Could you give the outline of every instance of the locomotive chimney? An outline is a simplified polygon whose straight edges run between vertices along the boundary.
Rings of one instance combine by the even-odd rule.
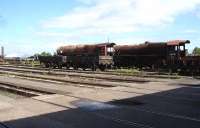
[[[1,50],[1,58],[4,59],[4,47],[2,45]]]

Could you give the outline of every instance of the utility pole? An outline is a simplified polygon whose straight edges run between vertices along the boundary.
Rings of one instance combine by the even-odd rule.
[[[5,47],[1,46],[1,58],[4,59],[4,48]]]
[[[109,37],[108,36],[107,38],[108,44],[110,41]]]

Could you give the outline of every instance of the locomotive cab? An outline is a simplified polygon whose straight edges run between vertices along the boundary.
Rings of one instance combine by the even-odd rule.
[[[190,43],[190,41],[188,40],[174,40],[172,41],[168,41],[167,44],[167,57],[168,65],[171,70],[176,72],[178,68],[179,70],[180,68],[181,67],[183,58],[187,55],[186,54],[185,44]]]
[[[175,41],[171,41],[167,42],[167,44],[168,50],[167,48],[168,54],[169,56],[173,56],[174,58],[179,59],[185,56],[186,56],[186,52],[187,50],[185,48],[185,44],[190,43],[190,41],[188,40],[173,40]]]
[[[105,44],[100,44],[98,45],[99,53],[99,60],[98,58],[99,62],[98,61],[99,65],[99,68],[102,70],[104,70],[106,67],[111,66],[114,64],[113,61],[114,48],[112,47],[116,44],[112,43],[103,43]]]

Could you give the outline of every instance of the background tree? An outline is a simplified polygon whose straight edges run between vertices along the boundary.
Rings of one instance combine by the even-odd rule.
[[[47,52],[43,52],[39,55],[44,56],[52,56],[51,53]]]
[[[192,53],[194,55],[200,55],[200,48],[196,47],[195,47]]]
[[[38,56],[51,56],[53,55],[49,52],[44,52],[46,51],[40,53],[36,53],[32,56],[28,57],[29,58],[35,58],[35,60],[38,60]]]

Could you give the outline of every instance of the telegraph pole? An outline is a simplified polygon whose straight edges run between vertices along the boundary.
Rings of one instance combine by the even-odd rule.
[[[1,58],[4,59],[4,48],[5,47],[1,46]]]

